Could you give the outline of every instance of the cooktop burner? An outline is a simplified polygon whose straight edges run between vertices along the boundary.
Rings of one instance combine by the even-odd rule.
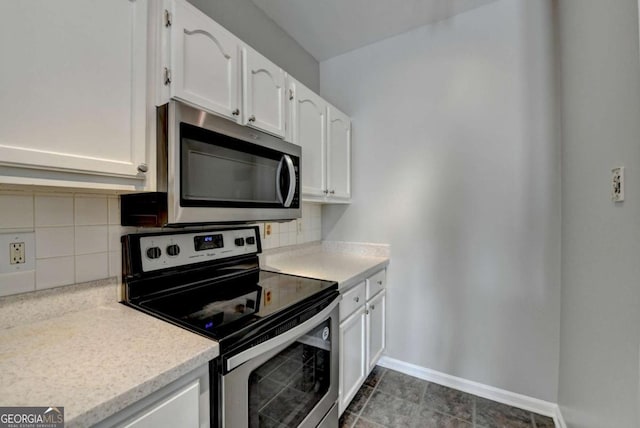
[[[337,284],[333,282],[259,270],[257,253],[261,252],[258,227],[240,227],[232,229],[127,235],[123,237],[125,303],[168,321],[219,341],[221,349],[247,342],[262,331],[264,326],[270,326],[324,300],[337,297]]]

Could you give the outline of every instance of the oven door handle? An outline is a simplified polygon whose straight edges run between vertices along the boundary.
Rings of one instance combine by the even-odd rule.
[[[338,306],[341,296],[338,296],[332,303],[312,318],[297,326],[274,338],[244,351],[227,359],[227,371],[231,371],[249,360],[278,347],[298,337],[306,332],[311,328],[328,318],[332,311]],[[335,335],[337,332],[333,332]]]

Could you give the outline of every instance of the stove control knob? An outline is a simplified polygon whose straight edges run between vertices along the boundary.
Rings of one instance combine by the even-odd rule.
[[[160,248],[158,247],[151,247],[147,249],[146,254],[149,259],[156,259],[160,257],[162,253]]]
[[[177,244],[174,244],[167,246],[167,254],[170,256],[177,256],[180,252],[180,248]]]
[[[254,245],[255,243],[255,237],[247,237],[246,240],[246,244],[249,245]]]
[[[238,246],[243,246],[245,245],[245,241],[244,238],[236,238],[235,241],[235,245]]]

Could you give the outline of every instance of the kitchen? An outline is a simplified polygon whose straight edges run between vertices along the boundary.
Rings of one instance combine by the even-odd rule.
[[[638,158],[638,14],[636,1],[618,1],[614,7],[595,1],[511,1],[475,2],[474,7],[445,20],[391,34],[383,40],[328,56],[310,56],[279,25],[293,34],[312,25],[295,7],[280,19],[267,1],[193,2],[238,37],[352,118],[350,204],[303,204],[301,222],[271,224],[271,234],[263,242],[265,250],[323,241],[389,244],[391,262],[387,271],[386,350],[380,365],[480,395],[523,407],[544,403],[557,404],[568,427],[638,426],[640,293],[637,289],[638,213],[635,169],[625,161]],[[99,159],[122,153],[135,160],[156,158],[154,153],[128,152],[129,141],[154,132],[120,112],[96,110],[94,94],[101,93],[101,106],[122,105],[121,96],[129,91],[123,69],[106,67],[88,46],[83,60],[100,66],[84,84],[60,69],[20,69],[3,65],[3,82],[41,81],[30,77],[53,73],[59,88],[79,88],[67,94],[82,107],[118,123],[137,123],[132,129],[115,128],[107,122],[93,123],[77,132],[120,136],[123,146],[107,146],[106,155],[77,160],[79,168],[115,168],[108,179],[98,176],[89,187],[69,173],[32,168],[20,175],[8,167],[3,153],[0,225],[4,232],[35,233],[34,241],[25,246],[37,249],[31,275],[0,277],[2,295],[46,288],[53,297],[57,286],[98,281],[98,287],[73,290],[84,305],[116,301],[113,280],[121,274],[119,234],[138,231],[121,227],[115,187],[130,192],[141,182],[117,162],[100,163]],[[78,129],[64,111],[50,110],[40,101],[62,91],[43,85],[3,87],[3,100],[28,100],[23,103],[3,103],[2,139],[11,138],[9,119],[25,127],[24,105],[41,105],[35,116]],[[626,166],[625,202],[613,203],[610,196],[610,172],[617,166]],[[31,323],[67,311],[44,304],[32,315],[3,306],[3,319],[16,320],[18,312]],[[19,45],[24,32],[2,35],[3,50]],[[64,22],[60,9],[50,5],[47,14],[53,22]],[[24,187],[24,183],[40,186],[49,180],[59,180],[53,193],[46,187]],[[30,132],[42,141],[51,141],[33,123]],[[32,153],[23,163],[38,164],[42,153]],[[17,303],[37,307],[26,294]],[[111,29],[115,46],[127,46]],[[42,63],[56,63],[55,52]],[[109,86],[97,92],[96,81]]]

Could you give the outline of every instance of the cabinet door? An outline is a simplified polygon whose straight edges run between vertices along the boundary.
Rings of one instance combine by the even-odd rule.
[[[140,415],[132,421],[124,425],[123,428],[171,428],[175,427],[194,428],[199,428],[199,408],[200,402],[199,391],[200,383],[196,380],[182,389],[172,394],[152,407],[152,408]]]
[[[362,307],[340,325],[340,359],[339,376],[340,380],[339,385],[339,413],[342,414],[353,398],[366,378],[366,342],[365,337],[366,321],[365,308]]]
[[[334,107],[329,105],[328,110],[327,171],[327,185],[329,192],[329,197],[334,198],[349,199],[351,196],[350,180],[351,156],[351,122],[348,116],[338,110]]]
[[[183,0],[175,0],[173,3],[174,9],[171,27],[171,80],[170,85],[172,97],[209,111],[239,122],[240,112],[239,82],[240,40],[203,13]]]
[[[367,363],[368,373],[372,370],[381,356],[385,348],[385,326],[386,318],[385,314],[386,308],[386,291],[382,291],[367,303]]]
[[[298,82],[293,82],[293,100],[289,101],[294,104],[293,109],[292,126],[293,142],[302,147],[302,160],[301,171],[302,183],[301,188],[303,196],[318,197],[325,197],[326,183],[326,102],[318,95]]]
[[[22,184],[50,184],[79,187],[93,187],[86,184],[95,179],[100,188],[143,188],[144,176],[138,174],[138,166],[146,160],[146,72],[147,0],[61,0],[53,2],[34,0],[0,1],[0,15],[4,17],[0,30],[0,56],[4,62],[0,70],[0,157],[1,181]],[[69,182],[47,183],[56,174],[67,177]],[[12,176],[7,171],[11,169],[33,168],[29,173],[19,172]]]
[[[244,47],[243,52],[243,86],[245,114],[243,116],[245,125],[254,127],[282,138],[285,134],[284,91],[285,93],[284,71],[260,54],[249,47]]]

